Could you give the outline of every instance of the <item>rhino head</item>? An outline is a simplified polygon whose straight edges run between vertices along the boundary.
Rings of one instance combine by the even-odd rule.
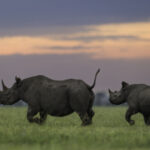
[[[20,78],[16,77],[15,80],[15,82],[11,88],[8,88],[5,84],[3,80],[2,81],[2,87],[3,91],[0,91],[0,103],[6,105],[10,105],[15,103],[20,100],[20,89],[19,91],[22,82]]]
[[[114,91],[114,92],[109,89],[109,93],[110,97],[109,95],[109,101],[113,104],[114,104],[118,105],[123,103],[126,102],[126,96],[125,89],[130,85],[124,81],[122,81],[122,86],[120,91]]]

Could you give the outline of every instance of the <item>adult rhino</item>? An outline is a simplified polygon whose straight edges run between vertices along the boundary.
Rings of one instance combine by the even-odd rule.
[[[123,81],[122,83],[122,87],[120,91],[117,91],[113,92],[110,90],[109,89],[110,97],[110,103],[118,105],[127,102],[127,103],[129,106],[129,107],[126,113],[125,117],[127,121],[128,121],[130,125],[133,125],[135,123],[134,120],[131,120],[131,116],[139,112],[140,113],[143,115],[144,119],[146,125],[150,125],[150,86],[143,84],[131,84],[131,85]]]
[[[94,116],[94,112],[92,109],[93,104],[94,100],[94,94],[92,90],[96,84],[96,80],[97,76],[100,71],[100,69],[99,68],[97,72],[96,72],[93,84],[91,86],[85,83],[84,81],[75,79],[71,79],[59,81],[53,80],[47,77],[41,75],[35,76],[21,80],[20,78],[16,77],[16,81],[12,87],[11,88],[7,88],[7,87],[2,80],[3,93],[2,91],[0,94],[0,103],[6,105],[10,105],[15,103],[20,100],[22,100],[28,104],[27,118],[30,123],[34,122],[40,124],[44,122],[46,120],[47,114],[54,116],[65,116],[70,114],[74,112],[78,113],[82,121],[82,125],[87,125],[92,123],[92,117]],[[40,118],[34,118],[34,116],[38,113],[40,113]]]

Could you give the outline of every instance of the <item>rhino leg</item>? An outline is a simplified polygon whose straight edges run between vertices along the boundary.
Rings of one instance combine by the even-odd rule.
[[[82,125],[84,126],[88,125],[92,123],[91,120],[91,119],[88,114],[89,113],[78,113],[80,117],[80,118],[82,121]]]
[[[125,117],[127,121],[128,121],[130,125],[134,125],[135,123],[135,121],[133,120],[131,120],[131,116],[137,113],[135,110],[136,109],[134,109],[130,107],[129,107],[126,113]]]
[[[148,115],[144,115],[143,113],[145,123],[146,125],[150,125],[150,116]]]
[[[28,121],[31,123],[35,122],[36,123],[40,124],[40,119],[36,117],[35,119],[34,117],[38,112],[38,111],[30,107],[28,107],[27,116]]]
[[[45,121],[47,117],[47,113],[43,111],[41,111],[40,114],[40,123],[44,123],[44,121]]]
[[[92,108],[94,101],[94,95],[93,95],[90,101],[88,111],[87,110],[88,115],[92,122],[92,119],[95,113],[94,112],[92,109]]]
[[[87,112],[89,117],[91,120],[92,122],[92,119],[95,114],[95,112],[91,109],[92,110],[88,110],[88,112]]]

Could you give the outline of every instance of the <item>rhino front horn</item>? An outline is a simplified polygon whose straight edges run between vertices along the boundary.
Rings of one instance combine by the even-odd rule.
[[[8,88],[4,83],[3,79],[1,82],[2,82],[2,87],[3,91],[6,91]]]
[[[113,92],[109,89],[108,88],[109,93],[111,93]]]

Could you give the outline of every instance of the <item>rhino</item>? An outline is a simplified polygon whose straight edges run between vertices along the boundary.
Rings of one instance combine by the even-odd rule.
[[[42,75],[39,75],[31,77],[24,79],[23,80],[18,77],[15,78],[15,82],[11,88],[8,88],[4,83],[2,79],[2,83],[3,91],[0,92],[0,103],[4,105],[11,105],[19,101],[20,100],[22,100],[27,103],[28,107],[27,114],[27,119],[30,123],[34,122],[38,124],[42,124],[46,119],[47,118],[47,114],[60,117],[68,115],[74,112],[76,112],[79,116],[82,122],[82,125],[88,125],[92,123],[92,119],[94,115],[94,111],[92,109],[93,104],[94,100],[94,92],[91,90],[95,87],[96,81],[97,76],[100,71],[100,69],[98,69],[95,75],[94,81],[92,85],[91,86],[84,82],[83,80],[75,79],[58,80],[54,80]],[[40,115],[40,117],[34,117],[38,112]]]
[[[131,125],[134,125],[135,123],[135,121],[131,119],[131,116],[137,113],[141,113],[143,115],[144,119],[146,125],[150,125],[150,86],[143,84],[130,84],[124,81],[122,83],[122,87],[120,91],[118,91],[112,92],[109,88],[110,99],[109,99],[112,104],[118,105],[123,103],[127,103],[129,107],[127,110],[125,117],[126,121]]]

